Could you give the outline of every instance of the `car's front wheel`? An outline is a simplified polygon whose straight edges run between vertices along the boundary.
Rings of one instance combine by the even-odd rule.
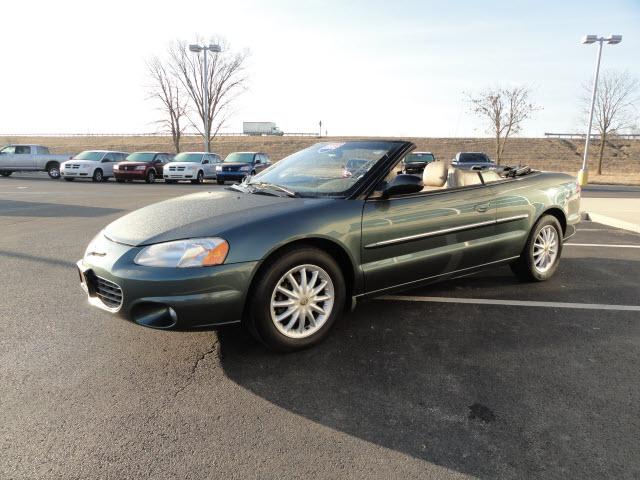
[[[199,171],[196,178],[197,179],[191,180],[191,183],[197,184],[201,184],[204,183],[204,173],[201,171]]]
[[[311,247],[299,247],[267,260],[257,277],[249,301],[249,316],[246,320],[250,331],[269,348],[279,351],[292,351],[309,347],[322,341],[328,334],[332,326],[344,309],[346,291],[344,278],[340,268],[333,258],[321,250]]]
[[[96,169],[93,174],[92,179],[95,182],[102,182],[103,180],[103,171],[100,169]]]
[[[60,167],[59,163],[55,162],[50,162],[46,167],[47,172],[50,178],[55,179],[59,179],[61,175],[60,174]]]
[[[560,259],[562,251],[562,229],[557,218],[551,215],[543,215],[533,228],[529,236],[526,244],[518,260],[511,264],[511,269],[521,281],[545,281],[552,277],[557,269]]]

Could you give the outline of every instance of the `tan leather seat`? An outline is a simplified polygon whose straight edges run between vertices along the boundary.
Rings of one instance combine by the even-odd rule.
[[[479,173],[481,173],[484,183],[488,183],[497,181],[502,180],[502,178],[496,171],[492,170],[483,170]]]
[[[432,190],[436,190],[446,188],[446,184],[448,175],[448,164],[441,161],[435,161],[427,164],[423,172],[423,191]]]
[[[464,170],[456,168],[452,168],[449,174],[449,187],[452,188],[468,186],[473,185],[482,184],[482,181],[477,171],[468,170]]]

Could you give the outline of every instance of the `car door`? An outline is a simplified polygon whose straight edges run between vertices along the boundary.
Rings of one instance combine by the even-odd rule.
[[[495,230],[495,218],[494,193],[488,186],[480,185],[423,192],[386,199],[370,198],[364,203],[362,223],[362,265],[367,293],[405,284],[409,284],[455,272],[462,272],[480,264],[491,263],[495,258],[490,246]]]
[[[113,175],[113,166],[116,162],[117,158],[121,158],[118,154],[114,152],[107,152],[103,157],[100,164],[100,168],[102,169],[104,177],[109,177]]]
[[[22,170],[31,170],[35,169],[35,159],[34,155],[32,151],[32,147],[28,145],[16,145],[15,148],[15,152],[13,156],[13,160],[9,163],[14,168]]]
[[[204,154],[202,160],[201,159],[201,164],[204,175],[205,178],[209,178],[212,176],[211,169],[212,166],[211,157],[209,154]]]
[[[256,173],[258,173],[265,169],[269,166],[268,159],[268,157],[264,154],[258,154],[257,157],[260,163],[256,166],[255,171],[256,169]]]
[[[13,165],[14,158],[15,152],[15,146],[10,145],[5,147],[0,150],[0,170],[9,170]]]
[[[157,154],[153,162],[153,166],[155,170],[157,177],[162,177],[164,165],[167,163],[167,156],[164,154]]]

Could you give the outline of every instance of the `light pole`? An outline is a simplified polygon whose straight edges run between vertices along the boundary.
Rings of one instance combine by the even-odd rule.
[[[221,51],[221,47],[216,44],[203,45],[191,44],[189,46],[189,50],[198,54],[202,51],[204,52],[203,69],[203,106],[204,138],[205,152],[210,152],[210,144],[208,120],[209,112],[208,96],[209,92],[208,85],[208,74],[207,51],[218,53]]]
[[[622,40],[622,35],[611,35],[608,37],[599,37],[596,35],[585,35],[582,40],[583,44],[599,43],[592,93],[588,127],[585,143],[583,161],[582,167],[578,174],[578,182],[582,187],[588,183],[588,150],[590,141],[590,137],[593,119],[594,109],[596,99],[597,87],[600,65],[603,45],[605,41],[609,44],[619,44]]]

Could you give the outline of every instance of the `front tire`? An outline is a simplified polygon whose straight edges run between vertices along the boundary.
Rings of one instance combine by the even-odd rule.
[[[93,182],[102,182],[104,177],[103,176],[103,171],[100,169],[96,169],[93,174],[92,179]]]
[[[551,215],[544,215],[538,221],[532,229],[524,248],[518,260],[511,264],[511,268],[513,272],[521,281],[530,282],[536,282],[545,281],[553,276],[558,267],[562,251],[562,229],[557,218]]]
[[[345,282],[340,267],[330,255],[319,249],[307,246],[290,249],[267,261],[256,278],[249,299],[247,325],[254,336],[272,350],[284,352],[307,348],[324,340],[343,310],[346,292]]]
[[[156,174],[154,170],[150,170],[147,175],[145,181],[147,182],[145,183],[151,184],[155,182],[156,178]]]
[[[204,175],[203,171],[199,171],[196,178],[197,179],[191,180],[191,183],[196,184],[200,184],[204,183]]]

